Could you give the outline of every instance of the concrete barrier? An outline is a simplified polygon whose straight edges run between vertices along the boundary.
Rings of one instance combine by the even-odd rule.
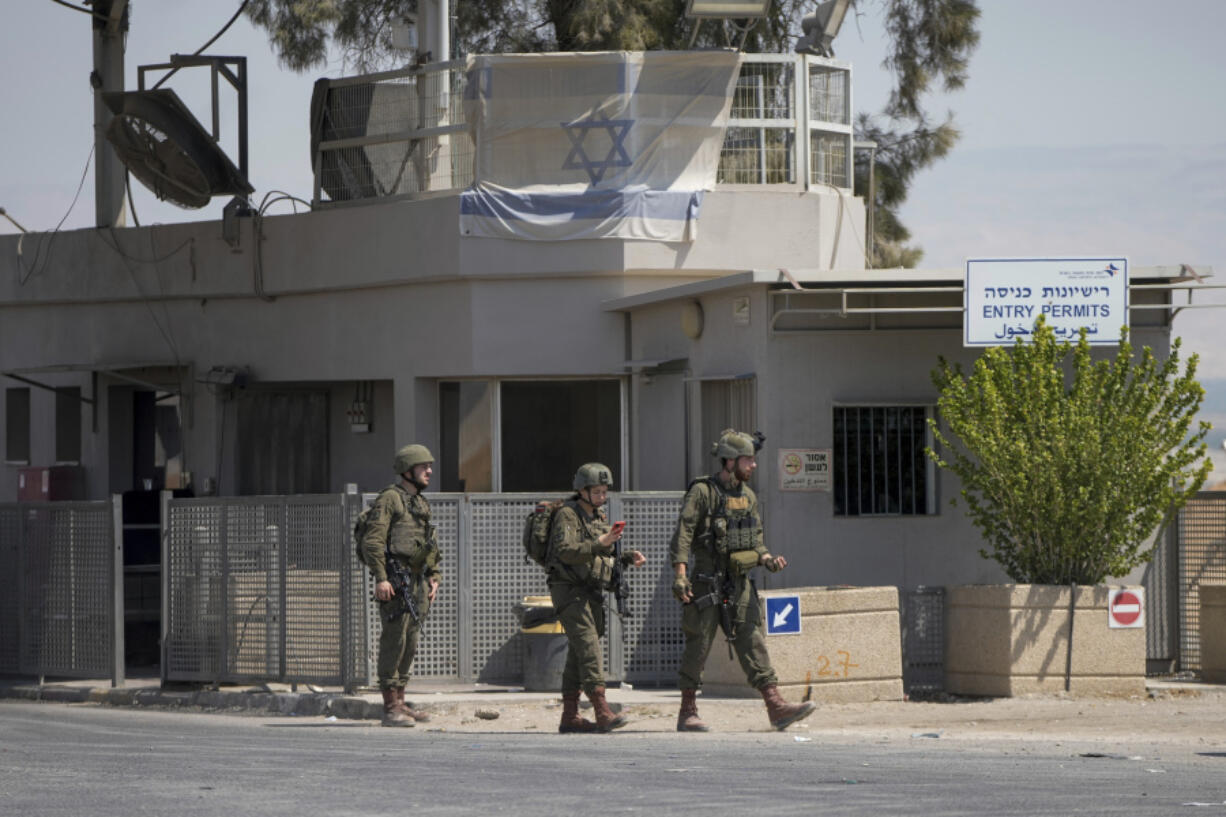
[[[845,703],[903,699],[899,596],[897,587],[868,587],[860,588],[801,588],[761,592],[763,609],[767,598],[783,596],[799,597],[800,633],[766,636],[766,642],[784,697],[794,701],[802,699],[811,684],[813,701]],[[704,673],[703,694],[750,698],[758,694],[747,682],[738,662],[728,656],[727,644],[720,630],[711,648]]]
[[[950,587],[947,592],[946,690],[952,694],[1008,697],[1022,694],[1064,692],[1066,669],[1069,665],[1070,587],[1050,585],[978,585]],[[1140,695],[1145,693],[1146,643],[1144,628],[1116,629],[1109,628],[1108,598],[1111,587],[1079,585],[1072,620],[1072,646],[1069,691],[1080,695]]]

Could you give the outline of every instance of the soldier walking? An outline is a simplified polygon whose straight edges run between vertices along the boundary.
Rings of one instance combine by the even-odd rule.
[[[422,493],[429,485],[434,457],[424,445],[415,444],[403,447],[395,454],[394,469],[401,480],[381,491],[372,506],[366,531],[361,543],[363,560],[376,580],[375,597],[379,603],[382,626],[377,663],[378,682],[383,698],[383,726],[412,727],[418,721],[429,721],[429,714],[407,704],[404,697],[423,622],[436,596],[440,581],[439,563],[440,557],[435,528],[431,523],[429,505]],[[406,587],[414,602],[415,615],[410,609],[403,595]]]
[[[628,719],[612,712],[607,702],[600,639],[605,631],[604,593],[613,575],[615,543],[622,537],[622,528],[611,529],[604,510],[612,480],[610,469],[599,463],[586,463],[577,470],[572,485],[575,492],[557,511],[552,522],[547,573],[552,603],[567,637],[568,649],[562,680],[563,710],[558,732],[608,732],[626,725]],[[596,719],[595,724],[579,715],[580,690],[588,695]],[[638,551],[632,551],[621,556],[623,566],[642,566],[647,559]]]
[[[762,694],[771,725],[779,731],[810,714],[815,708],[814,703],[790,704],[782,698],[761,630],[761,612],[750,572],[759,565],[774,573],[787,566],[784,556],[772,556],[766,548],[756,495],[747,483],[756,468],[756,454],[764,437],[727,429],[713,446],[712,454],[720,460],[721,470],[713,475],[696,479],[688,488],[670,548],[670,559],[674,569],[673,595],[682,603],[682,629],[686,640],[678,679],[682,698],[676,730],[706,732],[710,729],[698,716],[696,696],[702,682],[702,672],[717,629],[721,627],[732,646],[750,685]]]

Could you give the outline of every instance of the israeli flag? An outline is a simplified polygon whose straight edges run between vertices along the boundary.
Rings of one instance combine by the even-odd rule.
[[[731,50],[691,52],[617,52],[474,56],[467,61],[465,112],[475,147],[473,186],[461,194],[460,232],[466,236],[551,240],[615,237],[677,242],[694,240],[703,192],[713,188],[739,66],[739,55]]]

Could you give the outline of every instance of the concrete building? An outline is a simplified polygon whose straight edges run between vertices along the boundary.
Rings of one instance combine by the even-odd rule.
[[[325,176],[313,212],[129,229],[94,229],[0,238],[0,371],[5,377],[0,423],[7,430],[0,498],[35,497],[46,482],[49,497],[97,498],[133,490],[170,488],[225,495],[340,492],[351,482],[371,491],[391,482],[391,452],[408,441],[423,441],[438,455],[438,488],[445,491],[541,491],[565,488],[576,463],[598,459],[614,466],[618,490],[677,490],[712,466],[706,449],[724,426],[762,430],[767,436],[757,480],[773,549],[789,557],[786,584],[938,585],[1001,580],[999,568],[978,556],[979,535],[948,501],[958,487],[921,457],[936,396],[929,377],[939,355],[969,363],[977,352],[962,345],[963,270],[865,270],[866,211],[851,189],[851,68],[819,57],[745,59],[721,160],[720,183],[703,197],[699,231],[689,242],[614,238],[532,241],[462,235],[461,123],[427,124],[450,170],[419,166],[413,191],[397,183],[344,202]],[[784,451],[814,452],[831,476],[783,491]],[[1135,339],[1164,354],[1169,342],[1169,310],[1132,311]],[[1170,304],[1170,291],[1136,287],[1179,279],[1177,267],[1132,270],[1132,304]],[[811,83],[780,83],[790,110],[772,120],[762,90],[781,64]],[[819,95],[813,77],[836,80],[834,91]]]

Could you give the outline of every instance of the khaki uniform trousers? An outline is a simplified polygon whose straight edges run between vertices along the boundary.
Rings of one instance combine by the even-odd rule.
[[[771,664],[762,633],[761,612],[751,585],[745,577],[737,580],[733,619],[735,626],[734,651],[751,687],[758,689],[765,685],[777,683],[777,676]],[[682,606],[682,631],[686,639],[679,674],[679,689],[701,689],[703,671],[707,657],[718,632],[722,641],[723,634],[720,628],[720,605],[712,605],[700,610],[693,602]],[[696,597],[711,592],[711,584],[695,580],[692,591]]]
[[[420,628],[411,615],[406,611],[398,618],[389,622],[384,616],[389,612],[399,612],[403,607],[403,603],[397,596],[389,601],[379,603],[382,625],[377,663],[377,675],[380,688],[406,687],[410,677],[410,669],[418,647]],[[424,620],[429,611],[428,582],[423,579],[414,582],[413,592],[419,614]]]
[[[583,691],[589,693],[597,687],[606,685],[602,664],[603,653],[600,641],[605,631],[605,613],[602,593],[596,589],[564,583],[552,583],[550,587],[551,599],[560,622],[567,637],[568,649],[562,680],[562,693]]]

